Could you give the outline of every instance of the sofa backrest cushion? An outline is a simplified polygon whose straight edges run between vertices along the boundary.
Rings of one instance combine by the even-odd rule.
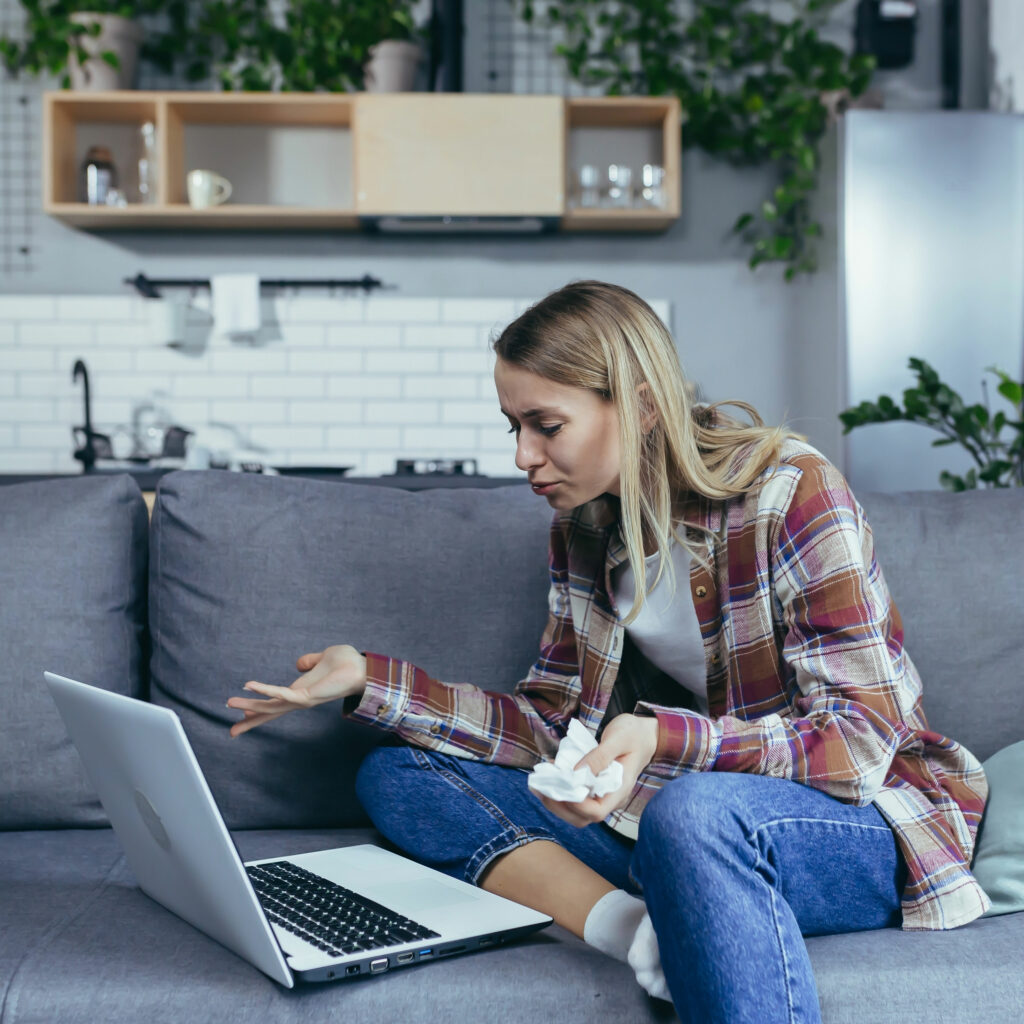
[[[9,830],[103,826],[109,824],[44,681],[46,670],[127,695],[144,696],[148,512],[138,487],[128,475],[59,479],[0,486],[0,779],[4,788],[0,806],[0,828]]]
[[[295,663],[299,655],[341,643],[410,660],[436,678],[509,691],[536,659],[547,613],[547,550],[552,509],[524,485],[487,489],[436,489],[414,492],[381,486],[209,471],[170,473],[159,482],[151,528],[152,700],[177,712],[230,828],[342,827],[367,823],[354,791],[354,776],[364,754],[388,735],[341,718],[339,704],[291,713],[232,739],[227,730],[243,716],[224,704],[231,695],[252,696],[240,688],[248,679],[288,686],[300,675]]]
[[[1024,676],[1024,488],[962,492],[908,492],[900,494],[866,494],[859,497],[875,537],[877,559],[904,622],[904,647],[919,671],[923,686],[923,708],[931,728],[963,744],[982,761],[1000,749],[1024,738],[1024,700],[1020,699]]]

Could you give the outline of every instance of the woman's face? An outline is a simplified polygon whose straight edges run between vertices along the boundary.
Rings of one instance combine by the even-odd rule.
[[[614,405],[590,390],[555,383],[497,358],[494,377],[502,412],[507,416],[517,441],[516,466],[527,473],[536,494],[542,494],[553,508],[568,511],[606,493],[619,494],[620,451],[617,417]]]

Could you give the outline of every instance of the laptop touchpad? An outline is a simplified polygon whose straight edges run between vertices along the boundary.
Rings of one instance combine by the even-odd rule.
[[[420,879],[415,881],[397,881],[377,887],[367,887],[361,890],[366,896],[409,916],[439,907],[447,907],[479,899],[479,894],[455,885],[448,886],[443,880],[429,879]]]

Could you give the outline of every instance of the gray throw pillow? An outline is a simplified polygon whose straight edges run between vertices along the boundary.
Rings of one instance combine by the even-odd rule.
[[[989,796],[976,847],[972,870],[977,880],[992,901],[992,906],[985,916],[995,916],[1024,910],[1024,740],[1001,750],[985,761],[983,766],[989,783]]]

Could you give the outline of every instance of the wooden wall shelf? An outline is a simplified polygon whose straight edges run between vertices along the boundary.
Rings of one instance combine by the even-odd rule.
[[[90,229],[241,228],[354,230],[378,217],[556,217],[562,231],[662,231],[680,214],[680,112],[677,98],[565,98],[558,96],[411,93],[381,94],[238,93],[130,91],[91,93],[52,91],[43,96],[43,211],[75,227]],[[665,169],[662,207],[599,208],[579,206],[578,171],[581,163],[632,165],[638,193],[641,164],[656,163]],[[111,148],[129,204],[126,208],[92,206],[79,200],[79,172],[86,150],[95,143]],[[139,129],[146,120],[156,125],[158,147],[157,202],[135,203]],[[186,173],[197,166],[215,171],[231,180],[235,191],[227,204],[193,210],[187,201]]]

